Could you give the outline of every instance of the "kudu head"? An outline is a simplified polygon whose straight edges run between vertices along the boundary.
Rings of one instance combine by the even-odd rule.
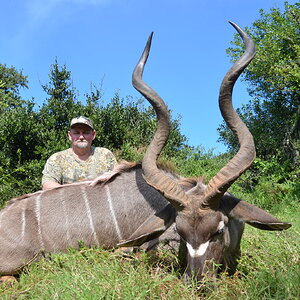
[[[211,179],[206,187],[197,189],[196,193],[192,190],[186,191],[175,181],[159,170],[156,161],[167,141],[170,129],[170,122],[167,107],[159,95],[142,80],[142,76],[145,64],[147,60],[151,44],[152,34],[150,36],[144,51],[133,73],[132,79],[133,85],[151,104],[155,109],[158,119],[156,132],[147,150],[142,163],[144,178],[148,183],[162,194],[177,209],[176,225],[177,231],[186,244],[187,252],[187,268],[186,273],[188,277],[194,276],[200,280],[204,273],[210,273],[211,267],[210,261],[214,261],[216,264],[223,263],[225,250],[229,247],[230,239],[233,224],[231,220],[242,223],[246,222],[255,227],[268,230],[280,230],[290,228],[290,224],[279,221],[259,208],[231,196],[226,191],[243,172],[249,168],[255,158],[255,145],[251,134],[232,106],[232,91],[236,80],[253,58],[255,54],[255,47],[252,39],[238,26],[230,21],[232,26],[236,29],[242,38],[245,46],[245,52],[242,56],[230,69],[225,76],[220,87],[219,106],[223,117],[229,127],[234,133],[238,137],[240,148],[236,155]]]

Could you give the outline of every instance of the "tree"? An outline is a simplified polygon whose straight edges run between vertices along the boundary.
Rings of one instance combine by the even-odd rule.
[[[27,76],[22,75],[22,71],[18,71],[13,67],[8,67],[4,64],[0,64],[0,110],[2,111],[13,108],[17,107],[23,104],[20,95],[20,88],[28,88],[27,83],[28,83]]]
[[[38,119],[36,112],[34,110],[34,105],[33,101],[23,100],[20,95],[20,90],[27,87],[27,77],[23,75],[21,71],[17,71],[14,67],[8,67],[5,65],[0,65],[0,157],[0,193],[2,199],[8,199],[18,194],[16,191],[27,192],[36,186],[37,171],[36,164],[36,160],[38,156],[35,152],[35,147],[39,140]]]
[[[48,84],[42,85],[43,90],[51,97],[47,99],[47,103],[44,103],[40,111],[41,115],[50,117],[46,120],[50,123],[46,124],[54,130],[60,130],[68,126],[68,121],[75,111],[80,105],[76,100],[76,91],[72,85],[71,72],[67,70],[66,65],[60,67],[56,59],[55,62],[50,68],[49,78],[50,80]]]
[[[286,3],[283,11],[274,7],[270,12],[260,11],[260,19],[252,23],[252,27],[246,29],[255,42],[257,50],[256,57],[242,75],[243,80],[248,83],[248,90],[252,98],[249,103],[242,106],[238,111],[254,135],[258,156],[265,159],[276,157],[280,161],[290,159],[294,167],[299,162],[300,110],[300,16],[300,2],[293,5]],[[229,150],[237,150],[238,143],[224,124],[219,127],[220,140],[229,146]],[[241,39],[236,35],[232,44],[235,46],[227,50],[232,61],[236,61],[243,52]]]
[[[49,97],[40,109],[38,113],[39,115],[40,123],[43,129],[40,133],[41,140],[38,150],[44,160],[49,157],[52,153],[66,148],[69,146],[66,134],[69,127],[70,120],[75,116],[79,115],[83,105],[76,99],[78,93],[72,84],[71,72],[67,70],[66,65],[60,67],[56,59],[54,64],[50,66],[49,81],[47,84],[42,85],[42,87]]]
[[[0,103],[0,153],[2,166],[9,164],[10,166],[15,167],[20,162],[22,163],[30,158],[34,158],[31,153],[34,149],[35,140],[34,127],[32,125],[36,123],[36,115],[33,109],[34,105],[33,101],[28,101],[21,99],[20,92],[20,88],[27,88],[27,77],[23,75],[21,71],[17,71],[14,67],[7,67],[4,65],[0,65]],[[29,136],[27,132],[31,133]]]

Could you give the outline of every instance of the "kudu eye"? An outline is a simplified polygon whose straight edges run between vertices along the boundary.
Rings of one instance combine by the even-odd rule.
[[[222,228],[217,230],[218,231],[214,234],[218,235],[223,234],[225,231],[225,227]]]
[[[225,231],[226,226],[225,225],[224,221],[221,221],[219,224],[219,225],[216,232],[214,233],[212,237],[213,237],[213,238],[218,236],[224,233]]]
[[[213,235],[212,233],[211,240],[213,240],[217,238],[223,234],[224,234],[225,230],[225,227],[224,227],[220,229],[218,229]]]

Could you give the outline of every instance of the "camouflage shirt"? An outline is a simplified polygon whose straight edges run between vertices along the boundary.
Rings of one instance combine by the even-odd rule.
[[[47,181],[53,181],[62,184],[72,183],[73,182],[83,180],[88,180],[96,178],[99,175],[105,172],[113,169],[117,162],[116,159],[111,151],[105,148],[97,147],[91,147],[92,154],[86,161],[82,161],[75,157],[73,153],[71,148],[58,152],[52,155],[47,161],[43,170],[42,183],[43,184]]]

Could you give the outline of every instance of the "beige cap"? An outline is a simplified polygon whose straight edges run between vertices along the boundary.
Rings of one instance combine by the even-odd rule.
[[[77,117],[76,117],[71,120],[70,127],[71,127],[76,124],[83,124],[87,125],[93,129],[94,129],[93,124],[91,120],[91,119],[88,118],[83,116],[79,116]]]

